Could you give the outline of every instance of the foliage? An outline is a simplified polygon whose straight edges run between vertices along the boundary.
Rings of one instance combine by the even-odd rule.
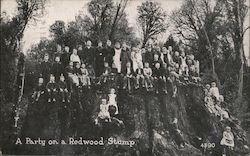
[[[165,22],[166,16],[167,16],[165,11],[162,8],[159,3],[155,2],[147,1],[145,3],[144,1],[140,7],[139,5],[137,9],[139,14],[137,20],[137,21],[141,28],[143,33],[143,46],[145,45],[148,40],[149,39],[155,37],[161,33],[165,32],[167,25]]]
[[[131,41],[135,39],[132,27],[129,26],[127,18],[124,10],[127,4],[127,0],[122,0],[118,3],[119,2],[115,3],[111,0],[92,0],[87,4],[89,15],[86,15],[80,12],[75,18],[75,20],[70,22],[67,27],[63,21],[57,21],[50,27],[50,31],[52,36],[54,40],[57,44],[62,44],[70,46],[70,48],[76,47],[83,44],[88,40],[91,40],[95,45],[99,41],[105,41],[109,39],[113,41]]]
[[[211,75],[213,68],[212,64],[214,63],[214,69],[217,76],[218,83],[221,93],[225,98],[232,113],[240,114],[239,108],[245,108],[246,104],[246,98],[238,99],[246,86],[245,84],[249,81],[249,76],[243,79],[243,74],[247,70],[243,71],[244,66],[243,35],[247,28],[243,28],[243,23],[246,17],[247,9],[245,4],[246,0],[229,0],[225,1],[221,0],[216,0],[213,5],[211,0],[189,0],[184,2],[181,8],[174,11],[170,17],[172,24],[173,30],[172,32],[174,37],[178,37],[182,40],[182,44],[190,48],[188,51],[191,51],[200,62],[200,67],[203,75]],[[214,77],[210,77],[208,82],[215,81]]]
[[[0,53],[1,59],[1,89],[5,95],[3,96],[6,96],[6,100],[12,100],[13,94],[15,91],[15,86],[17,75],[17,60],[21,50],[20,47],[20,42],[23,36],[23,33],[25,29],[29,22],[34,22],[38,20],[41,15],[43,15],[46,0],[16,0],[17,4],[17,14],[11,19],[5,17],[1,18],[0,30],[1,36],[0,42],[1,44],[1,55]]]

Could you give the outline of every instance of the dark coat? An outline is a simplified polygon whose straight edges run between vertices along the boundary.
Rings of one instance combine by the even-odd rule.
[[[128,72],[127,68],[125,68],[122,72],[124,76],[126,76]],[[130,66],[131,72],[129,75],[134,75],[135,74],[133,68],[131,67]]]
[[[67,83],[62,81],[59,81],[58,84],[59,88],[62,89],[67,89]]]
[[[57,89],[59,88],[57,83],[54,83],[48,82],[46,86],[46,89],[52,89],[50,90]]]
[[[112,66],[113,61],[113,57],[115,54],[114,48],[110,47],[106,47],[104,50],[104,58],[105,62],[108,62],[110,67]]]
[[[54,63],[52,66],[52,68],[51,73],[55,76],[56,80],[59,80],[60,75],[63,74],[64,70],[62,63],[58,62],[60,63]]]
[[[83,53],[80,55],[79,56],[81,60],[82,61],[86,63],[87,65],[91,65],[95,66],[95,50],[93,47],[87,48],[86,46],[83,50]]]
[[[155,69],[157,68],[153,68],[153,71],[152,76],[155,77],[159,78],[164,75],[162,74],[164,73],[162,69],[163,68]]]
[[[104,52],[104,48],[102,47],[97,47],[95,51],[95,71],[98,77],[99,76],[100,76],[103,70],[104,66],[104,56],[105,58]]]
[[[147,63],[151,64],[153,60],[154,55],[153,57],[154,53],[152,51],[150,52],[146,52],[145,55],[145,62],[149,62]]]
[[[67,66],[68,66],[70,59],[70,54],[65,52],[61,54],[61,61],[64,68]]]
[[[49,76],[51,73],[51,63],[49,62],[43,62],[45,61],[41,62],[40,67],[40,69],[42,76],[45,80],[46,81],[48,81]]]

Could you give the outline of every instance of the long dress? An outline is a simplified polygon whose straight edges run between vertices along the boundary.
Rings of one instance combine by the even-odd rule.
[[[222,145],[229,146],[230,147],[234,147],[234,137],[232,132],[230,132],[224,131],[223,133],[223,137],[220,143]]]
[[[122,72],[121,71],[121,49],[115,49],[115,55],[113,57],[113,62],[114,66],[117,70],[118,73]]]
[[[142,55],[141,52],[132,52],[131,55],[131,57],[133,65],[133,69],[135,72],[138,68],[140,64],[143,69]]]
[[[211,94],[215,97],[216,97],[217,100],[219,100],[219,97],[220,95],[218,87],[211,87],[210,90]]]

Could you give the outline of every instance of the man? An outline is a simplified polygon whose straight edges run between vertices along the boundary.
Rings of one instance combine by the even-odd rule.
[[[102,73],[104,69],[103,64],[104,66],[104,50],[101,40],[98,44],[98,45],[95,52],[95,59],[96,57],[95,68],[96,76],[99,77]]]
[[[95,51],[93,47],[92,48],[92,43],[89,39],[86,44],[86,46],[83,50],[83,56],[81,53],[80,57],[81,61],[87,64],[88,65],[90,65],[95,66],[94,61],[95,63]]]
[[[54,55],[54,58],[58,56],[60,56],[60,58],[62,53],[62,49],[61,45],[57,44],[57,50]]]
[[[65,46],[64,51],[61,56],[61,62],[64,68],[67,66],[68,66],[70,58],[69,49],[69,47],[67,46]]]
[[[147,63],[152,64],[154,55],[152,49],[151,45],[150,47],[149,45],[146,49],[145,58],[145,62],[149,62]]]
[[[126,44],[126,42],[123,42],[122,46],[121,57],[121,64],[122,62],[121,67],[122,71],[124,69],[126,69],[126,65],[128,62],[132,63],[131,56],[131,54]]]
[[[82,45],[78,45],[77,48],[77,52],[82,62],[82,60],[83,60],[85,56],[84,57],[84,53]]]
[[[114,51],[111,45],[112,44],[110,40],[107,40],[106,45],[105,52],[104,50],[105,57],[104,55],[105,62],[108,62],[109,66],[112,67],[114,52]]]

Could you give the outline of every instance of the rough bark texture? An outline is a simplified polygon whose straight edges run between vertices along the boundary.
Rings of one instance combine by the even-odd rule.
[[[109,124],[103,132],[100,128],[95,127],[92,120],[95,115],[101,98],[105,96],[104,94],[97,94],[93,91],[84,93],[85,96],[81,97],[81,103],[76,103],[77,97],[73,97],[73,101],[67,107],[76,109],[59,109],[62,103],[47,103],[43,98],[39,102],[31,103],[25,100],[19,105],[22,108],[21,119],[19,123],[19,130],[17,134],[5,140],[4,144],[2,144],[2,150],[4,154],[75,154],[117,156],[135,156],[201,156],[203,151],[212,156],[221,155],[221,151],[219,143],[222,137],[223,130],[226,125],[230,125],[235,136],[235,156],[243,155],[249,152],[242,147],[247,144],[245,139],[244,132],[235,118],[233,121],[222,121],[208,112],[203,101],[204,97],[202,88],[195,86],[178,86],[178,96],[174,99],[169,93],[165,95],[157,95],[140,91],[134,95],[130,95],[121,91],[118,96],[117,100],[120,114],[118,118],[123,120],[125,127],[118,126],[114,123]],[[81,136],[86,139],[91,138],[99,139],[104,133],[109,137],[111,136],[119,140],[133,140],[137,142],[133,147],[117,145],[92,146],[74,145],[56,145],[43,147],[39,145],[14,145],[17,136],[22,138],[29,137],[31,138],[54,139],[58,140],[65,139],[67,143],[67,137],[73,137],[78,138]],[[171,124],[173,120],[174,114],[177,114],[178,121],[177,126],[186,142],[184,147],[180,147],[176,136],[173,132],[173,124]],[[201,143],[209,143],[216,143],[216,147],[205,151],[200,147]],[[4,137],[9,136],[8,134],[14,131],[10,130],[5,133]]]

